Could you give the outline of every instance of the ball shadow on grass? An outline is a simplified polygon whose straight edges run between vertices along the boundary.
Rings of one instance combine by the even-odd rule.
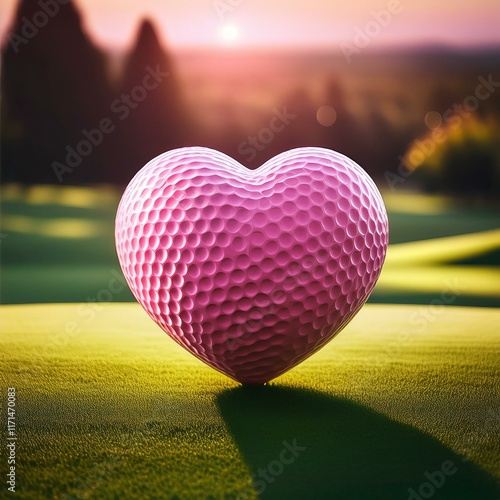
[[[355,402],[309,390],[275,386],[241,387],[225,391],[218,396],[217,403],[223,417],[253,475],[248,482],[262,498],[296,498],[379,499],[383,500],[411,498],[411,487],[417,495],[414,499],[435,497],[442,499],[500,499],[500,487],[492,477],[430,436],[408,425],[400,423]],[[242,491],[237,498],[244,499],[248,496]]]

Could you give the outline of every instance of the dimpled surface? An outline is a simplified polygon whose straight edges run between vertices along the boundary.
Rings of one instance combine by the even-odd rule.
[[[322,148],[298,148],[278,155],[253,172],[222,153],[201,146],[173,150],[156,157],[137,173],[123,195],[116,217],[116,247],[122,270],[134,295],[154,321],[177,342],[210,366],[243,383],[258,384],[271,380],[307,358],[334,337],[352,318],[366,301],[380,274],[388,244],[388,224],[386,210],[379,191],[364,170],[344,155]]]

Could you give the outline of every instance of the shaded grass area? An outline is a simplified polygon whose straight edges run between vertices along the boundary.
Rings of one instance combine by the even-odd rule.
[[[100,295],[114,301],[134,301],[133,297],[127,287],[115,286],[111,296],[107,291],[111,280],[121,273],[114,249],[114,218],[120,194],[107,187],[85,188],[63,188],[39,186],[24,191],[14,185],[3,188],[1,204],[0,302],[5,303],[62,302],[90,302]],[[442,198],[419,195],[388,194],[386,199],[389,212],[391,248],[403,244],[436,238],[443,239],[430,245],[427,252],[432,266],[427,266],[428,286],[416,283],[426,262],[419,259],[424,247],[407,248],[406,262],[391,270],[391,251],[388,257],[385,271],[369,301],[381,303],[416,303],[427,304],[436,299],[447,287],[447,280],[463,279],[465,287],[450,305],[500,306],[500,285],[492,292],[493,284],[500,279],[500,237],[496,237],[494,244],[488,248],[479,244],[459,258],[443,258],[438,262],[432,262],[432,252],[445,252],[462,244],[441,238],[470,233],[486,232],[500,227],[500,212],[494,208],[459,207]],[[470,273],[483,273],[488,283],[483,292],[473,285]]]
[[[99,302],[126,302],[135,300],[127,285],[123,276],[118,262],[113,262],[112,265],[101,264],[87,265],[80,263],[72,265],[68,264],[60,265],[53,264],[41,265],[34,264],[24,265],[3,265],[0,278],[1,283],[2,299],[4,303],[23,303],[80,302],[84,303]]]
[[[0,306],[0,319],[9,334],[1,337],[0,372],[3,392],[7,386],[16,386],[19,441],[18,496],[25,499],[46,498],[241,498],[307,498],[377,499],[408,498],[410,487],[417,491],[428,478],[424,475],[441,469],[444,463],[452,461],[454,473],[447,476],[436,497],[443,499],[496,499],[500,497],[500,424],[499,407],[500,387],[498,330],[500,311],[484,308],[448,308],[437,310],[419,306],[367,305],[334,341],[301,365],[264,387],[244,388],[198,361],[167,337],[136,304],[105,304],[91,316],[80,309],[79,303],[62,305]],[[282,453],[287,444],[298,447],[296,456]]]
[[[389,499],[406,498],[411,487],[418,492],[421,482],[429,481],[424,475],[419,483],[417,471],[440,472],[444,463],[451,462],[453,472],[439,497],[445,499],[472,498],[486,498],[498,491],[494,481],[480,469],[430,436],[409,425],[403,424],[347,398],[341,398],[308,389],[272,386],[255,389],[242,387],[224,392],[216,399],[221,412],[237,442],[245,461],[250,464],[254,479],[254,487],[262,498],[326,498],[330,495],[344,499]],[[279,465],[281,455],[286,462],[294,459],[292,463]],[[273,476],[282,470],[278,478]]]

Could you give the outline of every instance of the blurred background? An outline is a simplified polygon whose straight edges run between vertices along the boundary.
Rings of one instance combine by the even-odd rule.
[[[391,243],[386,265],[370,301],[435,305],[500,306],[500,7],[497,0],[447,2],[383,0],[285,2],[281,0],[195,0],[188,2],[113,0],[3,0],[0,6],[1,54],[1,167],[0,300],[4,303],[133,301],[124,283],[114,249],[113,224],[119,197],[134,174],[153,157],[176,146],[201,145],[221,150],[252,169],[275,155],[292,147],[323,146],[350,156],[371,174],[382,192],[389,211]]]

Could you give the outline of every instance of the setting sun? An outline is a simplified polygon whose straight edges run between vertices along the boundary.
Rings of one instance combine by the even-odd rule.
[[[227,24],[222,27],[221,32],[220,34],[222,39],[226,44],[231,45],[235,43],[239,37],[240,36],[240,32],[237,26],[236,26],[232,24]]]
[[[466,46],[493,45],[500,42],[498,0],[478,0],[473,3],[466,0],[437,4],[432,0],[406,3],[401,0],[380,1],[370,0],[342,4],[320,0],[290,3],[286,0],[256,0],[249,2],[238,0],[192,0],[188,2],[168,2],[168,8],[163,0],[143,0],[139,2],[132,0],[74,0],[74,5],[84,13],[86,29],[95,41],[102,47],[122,50],[133,43],[137,20],[148,17],[158,25],[160,38],[174,48],[218,46],[258,47],[325,48],[338,48],[341,42],[353,44],[357,34],[367,29],[379,34],[370,41],[370,47],[395,46],[433,43]],[[18,0],[1,0],[0,5],[0,34],[4,40],[10,29]],[[387,26],[374,26],[378,19],[387,19],[387,4],[396,12]],[[55,0],[36,0],[43,4],[54,4]],[[67,3],[60,0],[56,4]]]

